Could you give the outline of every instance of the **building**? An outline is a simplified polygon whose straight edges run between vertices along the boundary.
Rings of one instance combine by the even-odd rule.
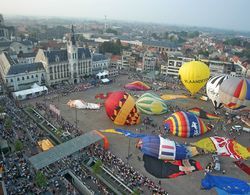
[[[1,13],[0,15],[0,38],[4,38],[8,40],[11,40],[11,36],[14,35],[14,27],[10,26],[6,26],[4,22],[4,19]]]
[[[171,56],[170,58],[169,56],[167,63],[165,64],[161,64],[161,74],[163,75],[174,76],[178,76],[180,67],[181,67],[183,63],[195,60],[192,58],[188,58],[180,56]]]
[[[4,83],[10,92],[11,91],[17,91],[27,89],[31,87],[35,82],[39,85],[43,84],[45,82],[46,74],[45,70],[42,63],[40,62],[32,63],[20,64],[15,60],[12,59],[7,53],[3,52],[0,55],[0,72],[1,76],[3,79]]]
[[[229,62],[219,61],[211,60],[201,59],[201,61],[205,63],[209,66],[210,70],[210,76],[214,76],[222,74],[229,74],[233,76],[240,77],[242,77],[245,73],[245,68],[243,66]]]
[[[155,41],[149,40],[145,40],[143,41],[143,45],[146,49],[155,48],[157,51],[162,52],[169,52],[169,51],[173,52],[178,50],[178,46],[174,43],[169,41]]]
[[[26,63],[34,63],[35,61],[36,53],[32,52],[30,53],[21,53],[17,55],[18,59],[18,62],[21,63],[25,64]]]
[[[67,48],[59,50],[44,50],[40,49],[36,55],[35,62],[42,62],[46,71],[46,85],[53,85],[65,82],[74,83],[78,83],[86,76],[92,75],[92,64],[91,56],[90,52],[88,48],[81,48],[76,45],[76,41],[73,27],[72,25],[71,36],[67,43]]]
[[[155,71],[156,65],[156,59],[157,59],[155,55],[151,52],[145,52],[143,56],[142,70],[145,71]]]
[[[112,68],[117,69],[121,69],[122,65],[122,56],[118,55],[114,55],[111,57],[110,66]]]
[[[92,71],[91,71],[93,75],[108,69],[110,64],[110,59],[108,59],[105,55],[97,53],[93,53],[95,54],[92,54]]]

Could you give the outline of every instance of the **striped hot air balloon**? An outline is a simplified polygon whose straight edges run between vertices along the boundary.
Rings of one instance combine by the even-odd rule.
[[[211,77],[208,81],[206,87],[206,91],[207,95],[211,100],[213,104],[215,109],[218,109],[222,107],[223,105],[219,97],[219,90],[222,83],[224,81],[230,78],[230,76],[228,75],[219,75],[217,76]]]
[[[140,116],[137,109],[135,105],[135,101],[132,96],[131,97],[128,93],[121,91],[116,91],[118,92],[114,92],[109,95],[105,102],[105,106],[106,112],[108,116],[115,124],[120,125],[134,125],[139,123],[140,121]]]
[[[248,79],[242,79],[234,77],[231,77],[223,82],[220,87],[219,92],[219,97],[221,101],[222,102],[223,102],[226,107],[231,109],[234,110],[240,109],[245,107],[249,107],[250,105],[250,80]]]
[[[145,136],[140,139],[137,145],[137,146],[142,152],[142,153],[153,157],[158,159],[169,160],[179,160],[191,158],[193,156],[197,155],[198,153],[195,147],[187,146],[183,144],[180,144],[174,141],[167,139],[165,139],[159,136]]]
[[[180,112],[176,112],[171,115],[164,121],[164,125],[166,130],[171,132],[174,135],[185,138],[190,137],[198,136],[203,134],[207,132],[208,130],[204,122],[199,118],[195,115],[191,113],[182,111],[178,111]]]
[[[158,96],[150,93],[145,93],[136,101],[136,105],[139,110],[143,113],[151,115],[155,115],[162,114],[166,113],[168,110],[166,103]]]

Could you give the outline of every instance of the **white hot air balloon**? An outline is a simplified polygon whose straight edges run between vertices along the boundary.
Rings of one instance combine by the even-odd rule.
[[[223,105],[219,97],[219,89],[223,81],[224,81],[230,78],[230,75],[219,75],[210,78],[207,83],[206,88],[207,95],[212,102],[216,110],[222,107]]]

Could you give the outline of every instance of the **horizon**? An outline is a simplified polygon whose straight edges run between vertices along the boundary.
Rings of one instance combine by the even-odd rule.
[[[187,2],[184,0],[178,0],[173,2],[169,0],[158,0],[154,2],[149,0],[139,0],[135,2],[131,0],[124,1],[120,0],[102,0],[102,4],[97,0],[87,0],[83,1],[79,0],[71,0],[70,2],[63,0],[45,0],[37,5],[31,0],[26,0],[25,2],[16,0],[10,0],[1,3],[0,13],[4,15],[35,17],[53,17],[83,19],[104,20],[105,15],[107,16],[107,20],[111,20],[133,22],[152,23],[179,26],[209,28],[238,31],[250,32],[250,28],[246,14],[250,5],[250,1],[246,0],[235,1],[233,0],[222,0],[218,2],[215,0],[205,0],[201,2],[198,0],[190,0]],[[227,9],[224,9],[226,4]]]

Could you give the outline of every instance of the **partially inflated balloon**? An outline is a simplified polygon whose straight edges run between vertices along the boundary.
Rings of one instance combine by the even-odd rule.
[[[189,90],[192,95],[196,93],[205,85],[208,80],[210,75],[210,71],[208,66],[204,63],[199,61],[193,61],[183,64],[179,70],[179,72],[180,78],[184,86]]]
[[[133,90],[141,91],[150,90],[150,87],[144,83],[140,81],[134,81],[134,82],[126,84],[125,87],[126,89]]]
[[[142,112],[146,114],[152,115],[163,114],[167,112],[168,111],[166,103],[158,96],[150,93],[145,93],[136,101],[136,105],[138,109]]]
[[[232,110],[239,109],[250,106],[250,80],[248,79],[242,79],[234,77],[231,77],[223,82],[219,90],[219,97],[226,107],[232,109]]]
[[[179,111],[181,112],[176,112],[171,115],[164,121],[164,125],[166,130],[171,132],[172,134],[181,137],[185,137],[183,138],[198,136],[203,134],[207,132],[208,130],[204,122],[199,118],[195,115],[191,113],[187,112]]]
[[[120,125],[134,125],[139,123],[140,121],[140,116],[135,105],[135,102],[133,98],[128,93],[121,91],[117,91],[119,92],[114,92],[109,95],[105,102],[105,106],[106,112],[108,116],[115,124]]]
[[[183,144],[180,144],[174,141],[167,139],[165,139],[159,136],[143,136],[139,141],[137,145],[137,146],[142,152],[142,153],[153,157],[156,158],[164,160],[181,160],[190,158],[198,154],[196,147],[187,146]]]
[[[223,82],[224,81],[230,78],[230,76],[228,75],[219,75],[217,76],[211,77],[208,81],[206,87],[206,91],[207,95],[211,100],[213,104],[215,109],[221,108],[223,105],[219,97],[219,89],[221,85]]]

